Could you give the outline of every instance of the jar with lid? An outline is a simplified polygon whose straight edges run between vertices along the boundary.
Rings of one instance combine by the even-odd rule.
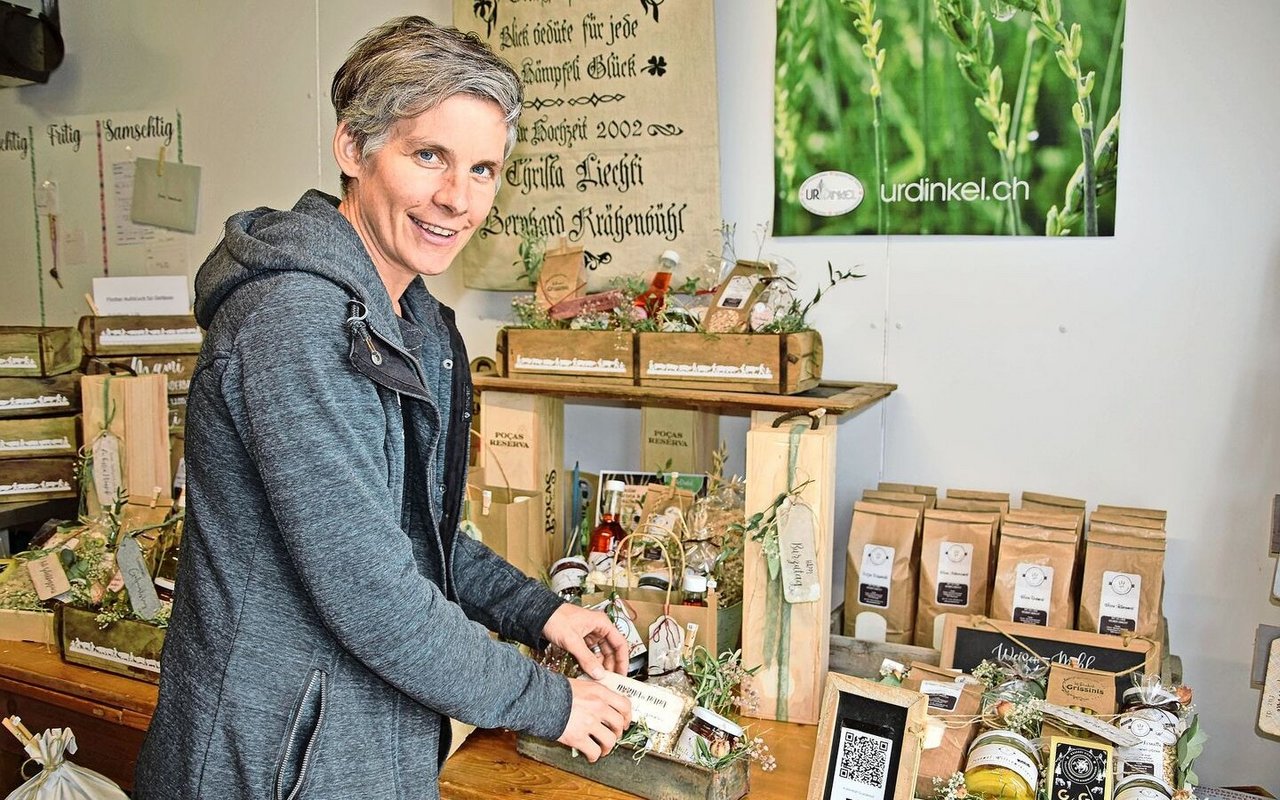
[[[708,580],[707,576],[693,570],[686,570],[682,584],[683,596],[681,604],[687,606],[707,607]]]
[[[1119,781],[1116,786],[1114,796],[1115,800],[1171,800],[1172,792],[1167,784],[1149,775],[1132,775]]]
[[[1137,745],[1118,748],[1116,752],[1120,776],[1143,775],[1153,777],[1167,786],[1173,785],[1176,779],[1177,742],[1181,732],[1180,705],[1177,695],[1171,690],[1158,683],[1147,683],[1126,690],[1122,695],[1121,712],[1116,721],[1117,726],[1142,740]]]
[[[585,583],[589,569],[586,560],[580,557],[574,556],[561,559],[552,564],[549,573],[551,589],[562,598],[576,604],[580,604],[585,588]]]
[[[712,758],[720,758],[726,755],[740,743],[745,734],[742,728],[727,718],[706,708],[700,706],[693,709],[691,719],[686,725],[676,743],[675,754],[686,761],[696,763],[698,748],[697,743],[700,739],[705,744]]]
[[[1040,778],[1040,762],[1037,750],[1027,738],[1011,731],[998,730],[980,734],[970,746],[964,775],[968,793],[989,800],[1035,800]]]

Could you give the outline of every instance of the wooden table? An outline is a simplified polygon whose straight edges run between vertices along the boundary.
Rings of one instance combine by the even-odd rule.
[[[507,731],[475,731],[446,764],[440,779],[441,797],[445,800],[485,800],[498,797],[535,797],[541,800],[626,800],[637,796],[613,789],[519,755],[515,752],[515,735]],[[807,791],[817,731],[817,727],[767,721],[754,721],[750,729],[763,736],[778,764],[776,771],[765,773],[754,765],[750,768],[751,798],[790,800],[804,797]]]
[[[17,642],[0,641],[0,714],[20,716],[27,727],[37,733],[52,727],[72,727],[79,749],[72,759],[78,764],[102,773],[128,790],[132,788],[134,764],[156,703],[157,689],[155,685],[63,662],[56,647]],[[18,769],[27,758],[16,739],[6,733],[0,737],[0,796],[19,786]]]

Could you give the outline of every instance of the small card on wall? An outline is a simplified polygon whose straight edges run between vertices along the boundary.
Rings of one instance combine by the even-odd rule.
[[[1113,780],[1112,767],[1114,752],[1112,745],[1065,737],[1052,737],[1050,742],[1049,772],[1051,785],[1049,794],[1050,798],[1067,798],[1085,800],[1107,800],[1112,797]]]
[[[197,166],[142,158],[138,158],[135,163],[134,190],[131,208],[131,219],[133,223],[150,225],[192,233],[196,230],[201,168]]]

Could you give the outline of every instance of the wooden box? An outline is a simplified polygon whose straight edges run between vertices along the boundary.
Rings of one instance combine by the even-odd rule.
[[[137,375],[161,374],[165,376],[167,383],[166,391],[168,395],[184,395],[188,392],[191,378],[199,355],[175,355],[136,355],[91,359],[86,367],[86,372],[93,374],[111,373],[111,367],[116,367],[116,374],[120,374],[121,369],[126,369]]]
[[[90,667],[153,683],[159,683],[161,652],[166,629],[138,620],[119,620],[101,629],[96,620],[97,612],[64,605],[58,609],[59,641],[63,659],[67,662]]]
[[[799,433],[794,455],[794,487],[805,486],[796,494],[790,516],[800,515],[812,525],[813,546],[808,556],[799,556],[801,567],[812,558],[811,568],[805,571],[819,586],[816,601],[791,603],[786,600],[783,582],[793,580],[796,556],[785,549],[778,577],[771,578],[761,543],[750,539],[746,543],[744,581],[743,634],[743,663],[762,667],[751,679],[760,701],[752,717],[805,724],[818,724],[828,664],[831,629],[831,571],[833,562],[836,428],[823,426]],[[770,509],[787,490],[792,456],[792,425],[774,429],[747,432],[745,513],[747,518]]]
[[[36,501],[78,497],[75,458],[24,458],[0,460],[0,502]]]
[[[0,326],[0,376],[13,377],[46,377],[71,371],[79,366],[83,354],[79,332],[73,327]]]
[[[635,379],[634,336],[629,331],[547,330],[507,328],[499,331],[497,346],[498,361],[504,375],[512,377],[539,377],[576,380],[589,380],[593,383],[634,385]]]
[[[668,756],[650,752],[637,762],[633,748],[620,746],[593,764],[563,745],[524,734],[516,734],[516,750],[522,755],[599,783],[652,800],[737,800],[747,795],[750,787],[747,761],[739,761],[722,770],[715,771]]]
[[[73,414],[80,408],[80,373],[76,372],[52,377],[34,378],[18,378],[0,377],[0,419]]]
[[[120,440],[122,468],[120,476],[121,484],[129,495],[168,500],[171,496],[170,447],[168,406],[165,391],[166,380],[163,375],[129,376],[90,375],[82,377],[83,412],[82,422],[84,447],[89,448],[105,427]],[[94,514],[97,496],[95,491],[88,491],[89,511]],[[113,409],[108,426],[105,404],[109,402]]]
[[[79,418],[74,416],[0,419],[0,459],[55,457],[75,457],[78,449]]]
[[[709,473],[712,468],[712,457],[718,445],[719,433],[719,414],[695,409],[672,408],[657,406],[643,406],[641,410],[641,467],[646,470],[683,473]]]
[[[484,470],[484,480],[489,486],[542,494],[543,509],[540,515],[544,533],[558,541],[564,529],[563,520],[565,513],[563,462],[564,402],[559,397],[492,391],[481,393],[481,437],[479,445],[479,468]]]
[[[722,391],[779,394],[792,394],[808,390],[820,383],[822,363],[822,339],[815,330],[790,334],[638,333],[638,379],[640,385]]]
[[[0,640],[32,642],[38,644],[55,645],[59,642],[55,632],[54,612],[0,609]]]
[[[193,315],[165,315],[161,316],[88,316],[80,318],[79,327],[86,353],[91,356],[149,354],[199,353],[202,341],[202,334]]]

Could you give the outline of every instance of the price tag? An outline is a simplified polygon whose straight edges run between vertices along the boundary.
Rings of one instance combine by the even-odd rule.
[[[607,671],[605,676],[599,683],[631,699],[633,720],[644,720],[651,731],[662,734],[668,734],[675,731],[684,707],[682,699],[672,691],[656,685],[641,682]]]
[[[41,558],[28,561],[26,565],[34,586],[38,598],[42,601],[50,599],[70,591],[70,585],[64,569],[56,553],[51,553]]]
[[[673,617],[661,614],[649,627],[648,674],[652,676],[668,674],[679,668],[684,646],[685,631]]]
[[[779,549],[785,600],[793,604],[817,602],[821,595],[816,546],[816,516],[807,504],[785,502],[779,509]]]
[[[130,603],[136,615],[143,619],[152,619],[160,612],[162,605],[155,590],[154,584],[145,564],[140,546],[133,537],[125,537],[118,547],[116,557],[118,567],[128,590]]]
[[[92,467],[95,491],[99,502],[102,506],[109,506],[114,503],[117,492],[123,481],[119,437],[109,432],[104,432],[92,445]]]

